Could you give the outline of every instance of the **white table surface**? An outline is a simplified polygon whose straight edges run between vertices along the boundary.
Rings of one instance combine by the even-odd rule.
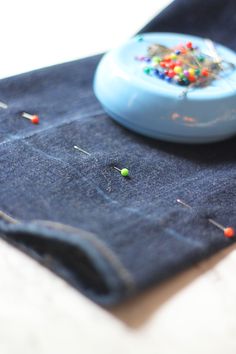
[[[0,29],[1,37],[0,78],[9,76],[39,68],[99,53],[115,47],[133,35],[140,29],[163,8],[172,0],[147,0],[143,1],[127,0],[114,1],[110,0],[42,0],[38,1],[32,0],[1,0],[0,5]]]
[[[94,304],[70,287],[66,283],[25,255],[0,240],[0,354],[60,354],[65,353],[94,354],[127,354],[236,354],[236,246],[230,247],[171,280],[110,311],[105,310]],[[146,0],[142,2],[128,0],[124,1],[74,1],[46,0],[36,1],[24,0],[18,1],[9,0],[1,3],[1,55],[0,78],[5,77],[37,68],[79,58],[112,48],[132,35],[156,14],[168,1]]]

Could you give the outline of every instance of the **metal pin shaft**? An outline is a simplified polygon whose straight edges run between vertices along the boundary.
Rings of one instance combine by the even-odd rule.
[[[89,156],[92,155],[90,153],[75,145],[74,148],[85,154]]]
[[[0,102],[0,108],[5,109],[9,108],[8,107],[8,105],[1,101]]]

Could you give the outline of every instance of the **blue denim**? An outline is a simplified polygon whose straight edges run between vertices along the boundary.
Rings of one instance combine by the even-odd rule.
[[[171,144],[144,138],[121,127],[106,115],[93,93],[92,84],[95,69],[101,56],[96,56],[39,70],[0,81],[0,100],[10,105],[7,110],[0,109],[0,159],[1,163],[0,178],[1,183],[0,204],[1,213],[0,230],[3,238],[40,262],[92,299],[106,307],[114,304],[170,277],[234,242],[224,237],[222,231],[210,224],[206,218],[211,217],[221,223],[236,227],[236,139],[210,145],[192,146]],[[236,3],[232,0],[224,3],[220,0],[203,1],[177,0],[145,27],[145,31],[176,31],[208,36],[236,50],[235,23]],[[37,126],[20,117],[22,111],[38,114],[42,122]],[[123,178],[112,166],[130,168],[130,178]],[[179,197],[191,205],[192,209],[184,208],[175,201]],[[92,155],[86,155],[74,149],[74,145],[80,146]]]

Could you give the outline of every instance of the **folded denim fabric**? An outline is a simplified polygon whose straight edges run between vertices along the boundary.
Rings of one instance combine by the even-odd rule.
[[[33,257],[97,303],[107,306],[114,304],[170,277],[231,244],[233,240],[225,238],[222,231],[208,223],[208,216],[223,224],[236,226],[236,138],[220,143],[200,146],[171,144],[142,137],[123,128],[109,118],[95,98],[92,87],[94,72],[101,56],[92,57],[47,68],[2,80],[0,84],[0,100],[10,105],[7,110],[0,110],[0,159],[1,163],[0,178],[1,183],[0,208],[5,214],[1,214],[0,231],[3,238]],[[236,50],[236,39],[234,35],[236,28],[236,1],[177,0],[146,26],[142,31],[171,31],[195,34],[211,38]],[[36,113],[42,119],[37,127],[19,116],[22,111]],[[123,178],[112,166],[130,168],[130,178]],[[180,197],[194,208],[184,208],[175,201]],[[87,155],[74,149],[74,144],[91,153]]]

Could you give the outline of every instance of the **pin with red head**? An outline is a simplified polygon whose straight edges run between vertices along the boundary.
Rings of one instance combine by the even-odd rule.
[[[232,227],[226,226],[228,227],[226,227],[221,224],[210,218],[208,218],[209,223],[210,223],[218,228],[223,231],[225,237],[228,238],[233,238],[235,235],[235,229]],[[187,208],[192,209],[192,207],[180,199],[177,199],[177,202],[183,206]]]
[[[24,112],[22,113],[22,117],[27,119],[30,120],[32,124],[39,124],[39,117],[38,115],[34,115]]]
[[[224,232],[224,236],[227,238],[233,238],[235,235],[235,231],[233,227],[226,227],[220,224],[214,220],[210,218],[207,220],[213,225],[220,229]]]

